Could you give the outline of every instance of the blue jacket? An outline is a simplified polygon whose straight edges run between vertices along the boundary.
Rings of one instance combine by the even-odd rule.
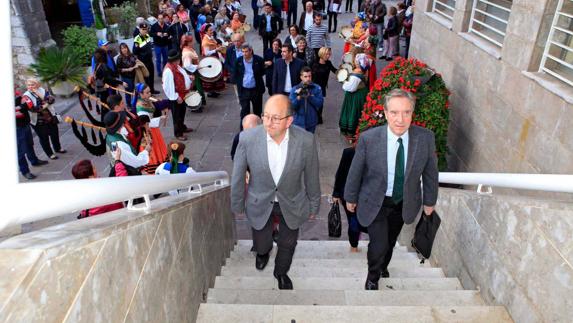
[[[274,66],[272,82],[272,94],[282,94],[284,91],[286,75],[286,64],[284,59],[280,59],[275,62]],[[293,87],[300,82],[300,73],[301,69],[305,66],[305,62],[297,58],[293,58],[293,61],[289,65],[290,76],[291,80],[291,84]]]
[[[295,114],[293,123],[309,131],[314,132],[314,128],[318,123],[318,110],[324,104],[324,100],[321,87],[317,84],[313,83],[309,84],[309,96],[306,98],[297,99],[297,90],[302,87],[302,83],[300,83],[292,88],[289,97]]]

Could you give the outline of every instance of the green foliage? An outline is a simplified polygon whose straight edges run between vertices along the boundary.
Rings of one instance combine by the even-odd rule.
[[[384,68],[370,93],[364,106],[357,131],[357,135],[370,128],[382,125],[386,123],[383,112],[384,96],[393,89],[399,88],[416,94],[417,100],[413,120],[413,124],[424,127],[433,131],[435,135],[439,170],[445,170],[447,166],[446,160],[447,146],[447,133],[449,120],[448,99],[450,93],[446,87],[442,77],[427,67],[425,63],[415,59],[397,58]]]
[[[97,38],[95,29],[91,28],[75,26],[75,25],[69,27],[62,31],[62,33],[64,40],[64,47],[69,49],[74,52],[77,56],[80,63],[85,65],[89,64],[91,57],[97,46],[98,39]]]
[[[120,34],[124,39],[131,38],[135,21],[138,15],[136,10],[135,3],[128,1],[124,2],[118,7],[120,12],[119,19],[119,28]]]
[[[51,85],[55,85],[57,83],[66,81],[81,86],[85,85],[84,77],[85,69],[78,56],[74,51],[68,48],[61,49],[56,47],[50,47],[40,52],[36,63],[31,65],[30,69],[36,74],[38,75],[42,82],[45,82]]]

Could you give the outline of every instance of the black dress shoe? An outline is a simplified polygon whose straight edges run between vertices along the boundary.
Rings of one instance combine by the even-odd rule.
[[[48,164],[48,161],[44,160],[38,160],[37,163],[31,165],[34,166],[40,166]]]
[[[256,269],[259,270],[263,270],[266,266],[268,262],[270,256],[268,252],[267,254],[263,255],[256,254]]]
[[[31,173],[26,173],[28,174],[23,175],[26,179],[31,180],[35,179],[37,176]]]
[[[383,269],[381,272],[381,277],[384,278],[389,278],[389,273],[387,269]]]
[[[276,278],[278,282],[278,286],[280,290],[291,290],[293,289],[293,285],[291,279],[287,276],[289,275],[283,274],[285,275],[275,275]]]
[[[378,282],[373,282],[367,279],[365,285],[365,290],[378,290]]]

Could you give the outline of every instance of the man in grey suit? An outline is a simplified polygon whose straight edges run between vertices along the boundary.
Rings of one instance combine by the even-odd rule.
[[[274,274],[278,281],[279,289],[293,289],[292,282],[287,274],[290,267],[297,242],[299,228],[309,217],[313,217],[319,212],[320,192],[318,155],[314,136],[303,129],[293,125],[293,112],[288,98],[283,95],[274,95],[266,102],[262,116],[263,125],[245,131],[241,133],[235,155],[231,188],[232,211],[236,214],[245,213],[252,228],[254,247],[257,254],[255,266],[259,270],[263,270],[267,264],[273,244],[272,229],[272,219],[276,214],[280,219]],[[247,186],[245,175],[248,168],[250,175]]]
[[[397,88],[386,95],[384,105],[387,125],[372,129],[361,134],[347,179],[344,196],[350,211],[356,210],[359,223],[368,228],[370,242],[368,246],[368,274],[365,286],[366,290],[377,290],[379,277],[389,277],[388,267],[397,238],[404,223],[411,224],[419,214],[422,204],[424,213],[429,216],[432,214],[438,195],[438,174],[434,135],[432,131],[411,124],[416,98],[410,93]]]

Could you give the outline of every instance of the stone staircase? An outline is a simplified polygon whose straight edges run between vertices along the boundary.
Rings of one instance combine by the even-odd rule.
[[[294,290],[279,290],[273,274],[275,247],[267,266],[263,271],[256,271],[254,253],[250,252],[252,241],[240,240],[216,279],[214,288],[209,290],[206,303],[200,305],[197,322],[288,322],[489,322],[513,322],[503,306],[486,306],[477,290],[464,290],[458,279],[446,277],[440,268],[434,268],[428,263],[420,264],[417,255],[400,246],[396,247],[389,270],[390,278],[379,280],[379,291],[364,291],[364,284],[367,272],[366,255],[367,241],[360,241],[361,253],[350,253],[347,241],[299,241],[288,276],[293,280]]]

